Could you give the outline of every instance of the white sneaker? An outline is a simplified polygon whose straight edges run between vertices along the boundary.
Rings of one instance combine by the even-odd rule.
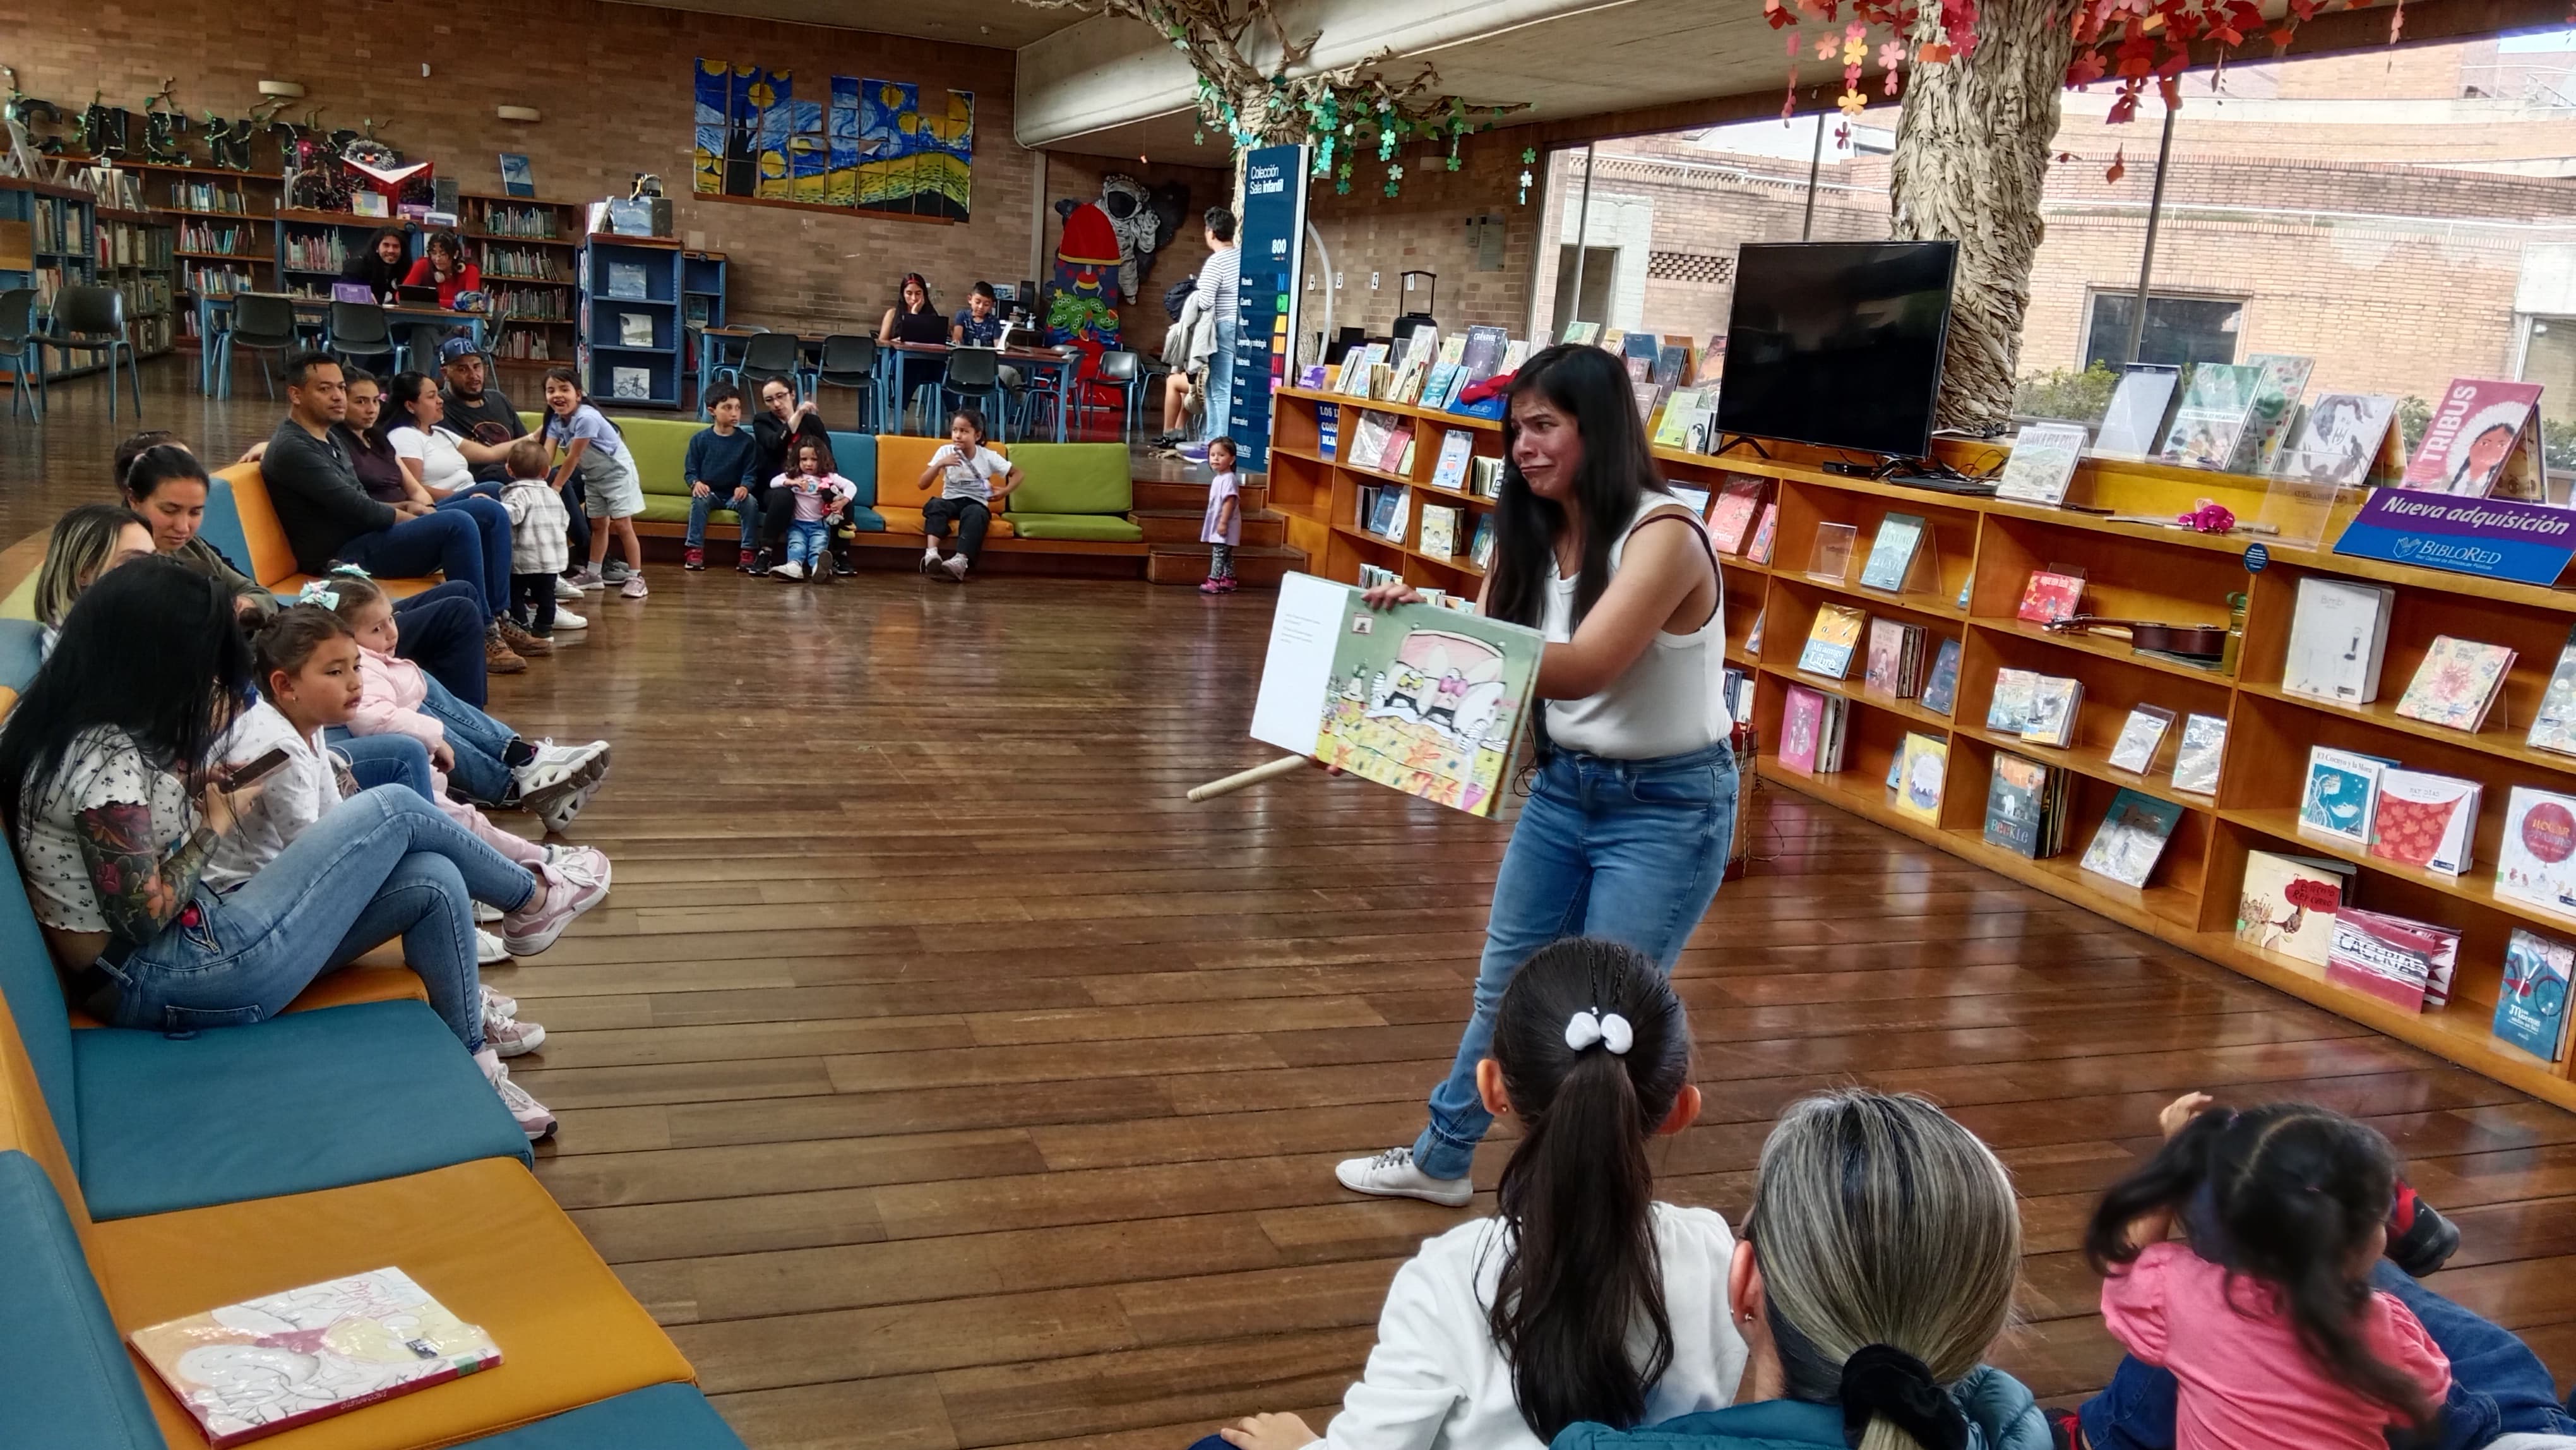
[[[555,596],[559,603],[579,601],[583,596],[583,590],[564,576],[556,575]],[[567,614],[559,608],[556,621],[558,628],[576,628],[585,627],[584,623],[566,624]]]
[[[583,784],[576,779],[551,787],[534,799],[522,799],[521,806],[538,817],[546,833],[559,835],[565,832],[573,821],[585,807],[597,788],[596,784]]]
[[[556,1131],[556,1121],[553,1115],[524,1090],[510,1080],[507,1068],[500,1060],[496,1049],[488,1044],[474,1058],[529,1142],[539,1141]]]
[[[593,741],[583,745],[557,746],[548,737],[529,742],[537,752],[535,763],[553,762],[570,770],[574,776],[585,782],[594,782],[604,776],[610,763],[611,745],[605,741]]]
[[[963,582],[971,564],[963,554],[952,555],[944,561],[942,566],[955,581]]]
[[[477,945],[477,966],[487,966],[509,960],[509,951],[498,935],[478,928],[475,933]]]
[[[586,630],[590,625],[586,617],[559,606],[554,619],[554,628],[558,631],[577,631]],[[570,589],[576,599],[580,597],[581,591],[577,589]]]
[[[622,598],[637,599],[647,597],[650,590],[641,572],[628,575],[623,581],[620,591]]]
[[[486,924],[501,920],[504,914],[501,909],[477,901],[474,905],[474,921],[479,924]]]
[[[524,803],[547,791],[566,786],[576,786],[587,783],[581,766],[586,762],[571,760],[561,753],[550,753],[547,746],[538,742],[529,742],[538,752],[527,763],[510,769],[518,799]]]
[[[524,1055],[541,1047],[546,1037],[545,1029],[541,1025],[510,1019],[495,1020],[487,1018],[482,1026],[486,1044],[502,1058],[512,1058]]]
[[[480,984],[481,1017],[487,1023],[511,1020],[517,1016],[519,1005],[516,1000],[491,988],[488,984]]]
[[[1448,1208],[1468,1205],[1474,1193],[1472,1178],[1442,1179],[1431,1177],[1415,1166],[1410,1146],[1393,1148],[1371,1157],[1347,1159],[1337,1165],[1336,1176],[1343,1186],[1355,1191],[1378,1196],[1419,1198]]]
[[[612,864],[604,853],[595,848],[582,846],[548,846],[547,864],[577,883],[597,885],[604,890],[610,887]]]
[[[608,890],[604,884],[577,881],[551,866],[540,867],[539,887],[529,904],[505,918],[503,940],[514,956],[536,955],[548,949],[572,920],[605,898]]]
[[[805,566],[798,561],[788,560],[773,567],[769,572],[774,577],[794,581],[802,581],[806,576]]]

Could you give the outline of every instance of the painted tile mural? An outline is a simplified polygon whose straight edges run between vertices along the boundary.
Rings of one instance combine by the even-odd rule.
[[[965,221],[970,216],[974,96],[963,91],[932,92],[927,112],[920,86],[902,82],[833,76],[798,99],[792,73],[701,58],[694,77],[695,191],[705,194],[762,198],[811,205]]]

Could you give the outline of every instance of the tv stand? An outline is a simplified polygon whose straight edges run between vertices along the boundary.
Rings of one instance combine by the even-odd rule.
[[[1713,457],[1720,457],[1740,446],[1749,447],[1755,455],[1765,460],[1772,460],[1773,456],[1763,446],[1758,439],[1745,435],[1735,435],[1708,456]]]

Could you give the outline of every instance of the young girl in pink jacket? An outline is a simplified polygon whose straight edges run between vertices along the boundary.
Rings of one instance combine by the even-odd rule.
[[[347,728],[355,735],[403,734],[418,740],[429,750],[440,807],[504,855],[521,862],[548,858],[550,849],[496,828],[474,807],[446,797],[450,773],[486,787],[469,793],[497,804],[514,804],[539,816],[550,831],[561,831],[587,800],[607,766],[607,744],[568,748],[524,740],[485,716],[489,731],[454,729],[426,708],[431,684],[416,664],[393,653],[399,631],[390,603],[372,580],[337,574],[307,589],[308,602],[321,602],[348,623],[360,646],[361,697]],[[588,848],[556,848],[552,856],[568,856],[606,881],[606,857]]]

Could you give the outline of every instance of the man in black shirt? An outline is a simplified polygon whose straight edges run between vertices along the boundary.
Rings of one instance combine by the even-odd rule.
[[[488,365],[470,338],[462,335],[447,339],[439,348],[445,426],[487,446],[499,447],[528,434],[513,403],[501,389],[488,383]],[[590,524],[576,482],[568,486],[565,500],[571,516],[567,533],[571,558],[587,558]],[[506,468],[497,462],[474,466],[472,475],[481,482],[506,482]],[[578,601],[580,591],[567,585],[558,589],[558,600]]]
[[[291,411],[274,432],[259,466],[300,572],[325,575],[335,563],[353,563],[383,577],[416,577],[437,570],[472,587],[479,616],[488,621],[487,661],[504,670],[518,658],[507,642],[496,601],[505,602],[509,560],[486,558],[481,529],[468,514],[380,502],[367,494],[333,425],[346,418],[346,389],[340,364],[323,354],[307,352],[290,358],[285,367]],[[496,576],[504,582],[496,594],[493,583]]]

